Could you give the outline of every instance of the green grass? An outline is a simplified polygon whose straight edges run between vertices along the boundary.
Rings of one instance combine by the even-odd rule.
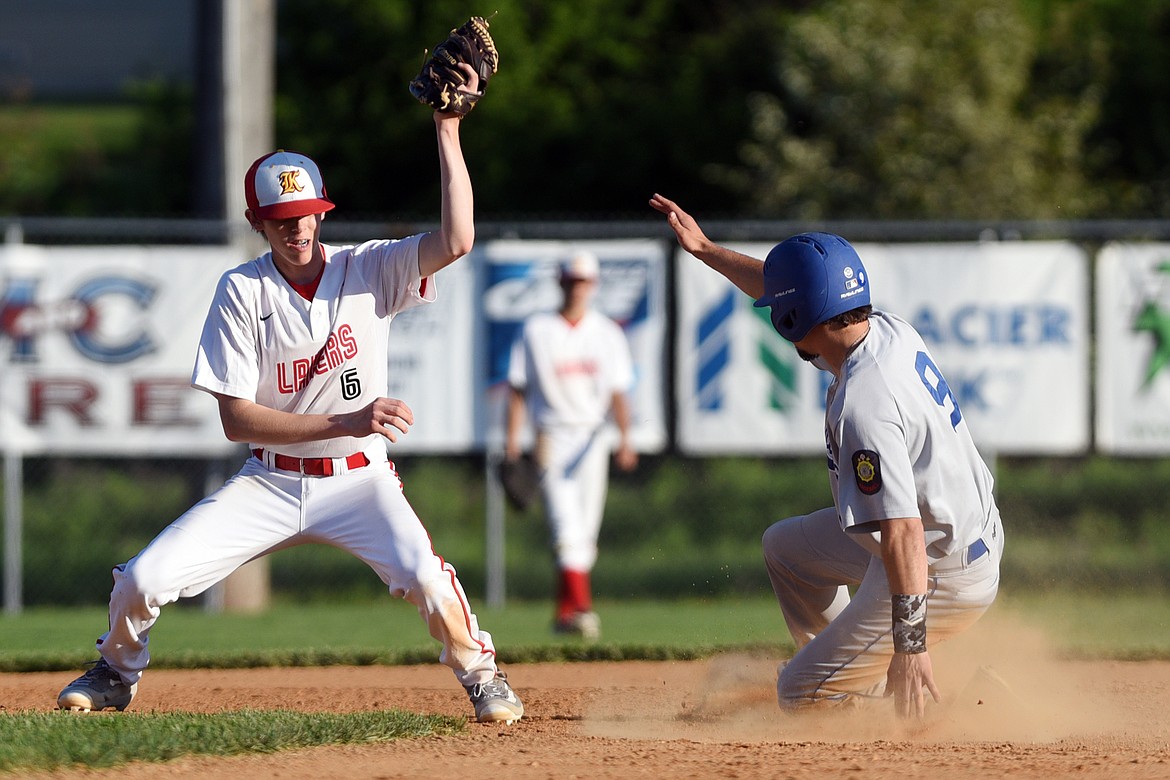
[[[437,662],[438,649],[412,605],[389,597],[371,602],[335,604],[278,604],[262,615],[212,614],[195,605],[168,606],[151,634],[152,668],[400,664]],[[596,604],[603,621],[603,641],[592,644],[550,633],[551,607],[548,603],[514,602],[499,611],[474,604],[482,628],[492,634],[502,663],[562,660],[696,658],[724,651],[754,649],[784,655],[793,647],[773,599],[761,596],[737,599],[670,601],[603,601]],[[1170,658],[1170,600],[1162,593],[1026,593],[1005,593],[995,608],[1045,632],[1062,652],[1072,655],[1118,658]],[[93,641],[107,623],[101,608],[36,609],[0,619],[0,671],[57,671],[73,669],[96,656]]]
[[[997,606],[1043,630],[1057,642],[1057,649],[1067,656],[1125,660],[1170,659],[1170,600],[1164,592],[1134,592],[1118,591],[1113,593],[1058,592],[1043,592],[1035,594],[1010,594]]]
[[[457,733],[463,726],[463,719],[389,711],[347,714],[305,713],[285,711],[241,711],[211,715],[189,714],[123,714],[116,717],[78,717],[62,712],[24,714],[0,717],[0,771],[46,770],[75,765],[107,767],[131,761],[163,761],[189,754],[222,755],[274,752],[280,750],[334,744],[373,743],[401,738]]]
[[[262,615],[212,614],[191,605],[166,607],[151,634],[152,668],[402,663],[436,662],[439,646],[430,636],[413,606],[389,596],[372,602],[333,604],[278,604]],[[482,629],[491,632],[502,662],[641,657],[645,658],[694,657],[726,649],[767,646],[782,650],[791,646],[774,601],[757,597],[740,600],[666,602],[646,601],[600,602],[596,606],[603,619],[604,642],[587,646],[579,640],[551,634],[551,605],[517,601],[498,611],[474,605]],[[108,622],[102,608],[33,608],[19,615],[0,618],[0,671],[70,670],[96,655],[92,643]]]

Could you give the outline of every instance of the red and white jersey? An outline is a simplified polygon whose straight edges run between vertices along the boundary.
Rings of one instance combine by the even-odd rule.
[[[597,428],[605,421],[615,392],[626,392],[632,387],[634,379],[630,350],[622,329],[614,321],[591,309],[578,323],[571,323],[558,313],[541,313],[529,317],[513,347],[509,365],[508,382],[514,388],[524,391],[534,423],[540,429],[555,427]]]
[[[305,300],[277,271],[270,252],[228,271],[221,276],[202,332],[191,383],[197,389],[249,400],[272,409],[299,414],[343,413],[360,409],[388,391],[388,340],[391,320],[396,313],[436,299],[433,278],[420,278],[418,267],[419,235],[400,240],[379,240],[348,247],[322,246],[326,262],[313,301]],[[365,449],[381,438],[374,434],[363,438],[343,437],[278,447],[281,453],[297,457],[342,457]]]

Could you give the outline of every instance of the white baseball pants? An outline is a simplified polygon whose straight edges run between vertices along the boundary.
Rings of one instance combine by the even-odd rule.
[[[542,470],[541,485],[545,513],[558,566],[564,570],[590,572],[597,560],[597,543],[603,516],[608,483],[610,445],[602,429],[561,429],[542,430],[537,437],[536,460]]]
[[[451,668],[464,686],[489,682],[496,672],[495,653],[490,634],[481,631],[454,569],[433,551],[428,534],[403,494],[401,482],[381,451],[367,452],[372,464],[349,472],[342,464],[333,476],[321,477],[271,470],[253,456],[224,486],[179,517],[132,559],[113,570],[114,585],[110,600],[110,628],[96,643],[101,656],[130,684],[137,682],[149,661],[149,632],[165,604],[201,593],[250,560],[276,550],[306,543],[322,543],[342,548],[370,566],[394,594],[416,605],[432,636],[444,645],[438,660]]]
[[[764,556],[769,577],[798,652],[781,667],[777,687],[780,706],[787,710],[815,704],[839,703],[861,696],[882,694],[893,649],[891,634],[891,596],[882,559],[868,552],[842,530],[834,507],[776,522],[763,535]],[[993,603],[999,586],[999,568],[1003,547],[1003,529],[997,512],[983,532],[982,541],[931,566],[928,579],[927,636],[930,646],[969,628]],[[857,586],[851,599],[849,586]]]

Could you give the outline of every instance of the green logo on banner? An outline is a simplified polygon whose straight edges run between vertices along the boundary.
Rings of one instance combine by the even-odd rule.
[[[1160,372],[1170,363],[1170,313],[1160,307],[1156,301],[1147,299],[1133,322],[1132,328],[1134,332],[1149,332],[1153,338],[1154,348],[1147,366],[1143,387],[1148,387],[1156,376]],[[1170,261],[1163,261],[1153,269],[1160,274],[1170,274]]]
[[[784,411],[788,406],[787,401],[795,395],[796,383],[795,351],[790,344],[776,333],[771,323],[769,308],[757,308],[753,306],[749,308],[765,326],[758,342],[758,358],[771,378],[769,385],[768,402],[769,407],[778,411]]]

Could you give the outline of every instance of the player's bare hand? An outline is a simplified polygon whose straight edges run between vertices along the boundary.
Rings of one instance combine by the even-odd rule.
[[[623,444],[615,451],[615,462],[619,469],[628,472],[633,470],[637,467],[638,461],[638,455],[636,451],[627,444]]]
[[[466,63],[459,63],[458,67],[467,77],[467,82],[459,88],[462,91],[471,94],[479,94],[479,76],[475,69],[470,65]]]
[[[711,243],[694,219],[674,202],[659,194],[654,194],[649,203],[652,208],[666,215],[668,224],[675,233],[678,242],[683,249],[692,254],[698,254],[708,247]]]
[[[384,436],[392,442],[396,442],[398,433],[406,434],[414,421],[413,413],[406,403],[398,399],[386,398],[378,398],[362,409],[343,416],[352,436],[359,437],[374,433]]]
[[[888,668],[886,694],[894,697],[895,709],[898,716],[903,718],[922,719],[925,715],[926,702],[925,697],[928,690],[936,703],[942,703],[941,695],[934,681],[931,660],[927,652],[910,654],[895,653]]]

